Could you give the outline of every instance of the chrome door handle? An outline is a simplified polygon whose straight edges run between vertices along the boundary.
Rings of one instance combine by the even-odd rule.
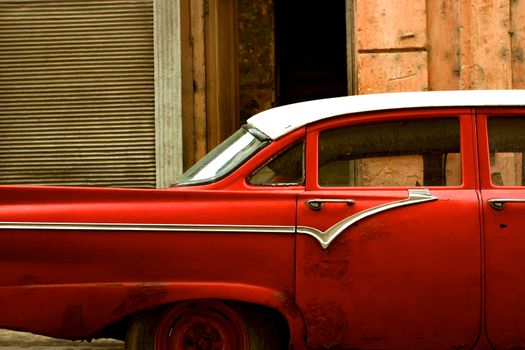
[[[355,201],[351,199],[312,199],[305,201],[306,205],[311,209],[317,211],[321,210],[324,203],[345,203],[349,206],[355,204]]]
[[[438,197],[431,195],[430,190],[428,189],[408,189],[408,197],[405,199],[387,203],[370,208],[350,216],[336,223],[325,231],[321,231],[315,228],[304,226],[297,226],[297,232],[299,233],[308,235],[316,239],[320,243],[322,248],[325,249],[330,245],[332,241],[336,238],[345,230],[355,223],[367,217],[389,210],[400,207],[438,200]]]
[[[496,210],[500,210],[504,209],[505,203],[525,203],[525,199],[521,199],[501,198],[495,198],[493,199],[489,199],[488,202],[490,206]]]

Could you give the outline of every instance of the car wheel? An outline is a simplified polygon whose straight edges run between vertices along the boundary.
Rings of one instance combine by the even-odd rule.
[[[279,338],[276,323],[258,313],[254,315],[243,308],[217,301],[197,301],[195,302],[187,302],[175,305],[162,312],[142,314],[132,320],[128,327],[126,339],[126,350],[255,350],[270,350],[279,349]]]

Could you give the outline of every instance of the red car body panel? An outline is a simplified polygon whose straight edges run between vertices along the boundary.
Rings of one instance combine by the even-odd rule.
[[[231,174],[214,183],[161,190],[96,189],[13,186],[0,186],[0,281],[0,326],[64,338],[87,338],[134,313],[185,300],[216,299],[246,302],[274,308],[287,319],[294,349],[421,349],[511,347],[525,346],[525,307],[521,300],[525,292],[525,241],[523,237],[525,203],[508,203],[499,211],[486,201],[496,198],[525,199],[525,186],[501,187],[492,185],[486,121],[487,116],[525,115],[525,108],[448,108],[387,111],[336,117],[302,127],[274,141]],[[375,122],[450,117],[459,119],[461,146],[461,184],[423,187],[434,199],[368,215],[342,231],[331,243],[322,246],[323,232],[351,216],[406,199],[416,187],[323,187],[318,184],[318,137],[323,130]],[[246,182],[250,175],[282,150],[300,140],[305,140],[305,184],[290,186],[254,186]],[[307,205],[307,200],[318,199],[354,201],[351,206],[335,201],[316,211]],[[34,226],[9,228],[9,223],[28,223]],[[71,223],[72,227],[53,228],[52,223]]]
[[[481,285],[480,222],[474,172],[465,170],[462,185],[457,188],[441,187],[429,187],[432,195],[439,197],[438,201],[389,210],[365,219],[348,229],[326,250],[320,250],[317,243],[309,237],[300,236],[297,240],[297,303],[305,318],[309,345],[313,348],[331,347],[343,349],[406,349],[470,347],[478,340],[481,324]],[[299,197],[298,210],[298,224],[324,230],[343,218],[376,206],[408,197],[406,189],[394,188],[322,188],[314,180],[306,184],[306,192]],[[466,170],[474,168],[474,141],[471,131],[472,120],[468,109],[423,112],[383,113],[374,115],[374,121],[408,118],[429,118],[447,116],[460,116],[462,129],[462,151]],[[308,132],[309,157],[316,158],[318,131],[328,128],[369,122],[369,116],[341,118],[310,128]],[[311,198],[347,198],[356,201],[351,207],[339,202],[327,206],[319,211],[313,211],[301,203]]]
[[[268,306],[279,310],[294,326],[293,338],[302,328],[302,321],[293,301],[294,290],[295,240],[294,233],[180,232],[77,230],[6,229],[0,233],[0,272],[0,327],[22,330],[63,338],[89,338],[106,326],[138,311],[187,299],[220,299],[244,301]],[[237,171],[244,174],[234,183],[226,179],[221,183],[201,187],[177,188],[166,190],[144,190],[0,186],[0,222],[147,224],[254,225],[295,227],[297,189],[249,188],[243,180],[261,160],[269,157],[286,142],[292,142],[302,136],[303,131],[298,130],[286,138],[269,146]],[[222,185],[231,190],[221,190]]]
[[[525,304],[523,300],[525,293],[525,187],[511,186],[502,187],[492,184],[489,147],[488,142],[487,118],[492,117],[504,118],[517,116],[523,117],[525,110],[517,108],[497,108],[495,109],[478,109],[477,114],[477,129],[478,133],[481,182],[481,188],[485,261],[485,277],[486,295],[485,299],[486,325],[486,331],[491,344],[497,348],[521,348],[525,346]],[[488,203],[492,199],[510,199],[522,201],[505,203],[504,208],[496,210]]]
[[[216,286],[216,292],[202,297],[217,297],[237,292],[235,299],[262,302],[246,292],[253,288],[260,294],[266,291],[263,301],[276,304],[276,301],[265,301],[271,296],[286,305],[294,291],[294,261],[295,237],[289,234],[275,233],[262,234],[161,232],[50,230],[4,230],[0,236],[2,251],[0,266],[2,273],[0,292],[0,326],[8,326],[65,338],[78,337],[95,332],[103,325],[115,321],[132,312],[190,297],[180,290],[189,290],[185,285],[208,283]],[[35,221],[39,222],[104,223],[204,223],[228,225],[238,224],[289,226],[295,226],[295,193],[225,193],[167,191],[161,195],[154,191],[87,191],[71,189],[46,189],[2,188],[7,198],[16,198],[17,204],[9,203],[9,210],[2,211],[2,222]],[[45,198],[46,202],[34,205],[34,196]],[[26,315],[43,313],[41,322]],[[17,291],[32,296],[15,298]]]

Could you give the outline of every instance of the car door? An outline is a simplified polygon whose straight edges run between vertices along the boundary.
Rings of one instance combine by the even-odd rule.
[[[478,130],[483,211],[483,225],[485,242],[486,310],[487,333],[490,341],[496,348],[510,348],[515,349],[525,347],[525,178],[524,174],[525,168],[524,156],[525,148],[525,109],[487,109],[478,111]]]
[[[306,191],[299,195],[296,282],[298,304],[304,314],[308,345],[313,348],[348,349],[422,349],[471,348],[480,333],[480,241],[479,202],[475,188],[473,121],[470,109],[420,110],[347,116],[314,125],[307,130]]]

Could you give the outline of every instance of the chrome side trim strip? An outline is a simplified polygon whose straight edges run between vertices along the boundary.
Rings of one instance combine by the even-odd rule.
[[[79,223],[45,222],[0,222],[0,230],[71,230],[94,231],[145,231],[168,232],[219,232],[242,233],[286,233],[291,234],[295,233],[295,226],[267,226],[245,225],[202,225],[180,224],[138,224],[100,223]]]
[[[199,224],[147,224],[125,223],[89,223],[55,222],[0,222],[0,230],[56,230],[105,231],[141,231],[164,232],[201,232],[246,233],[271,233],[294,234],[296,230],[295,226],[278,226],[238,225],[219,225],[211,224],[207,225]],[[306,234],[316,239],[321,245],[323,249],[328,248],[332,241],[346,229],[355,223],[367,217],[392,209],[399,207],[437,200],[439,197],[432,196],[427,188],[420,190],[408,190],[409,197],[405,199],[384,204],[360,212],[346,218],[335,224],[324,232],[312,227],[302,226],[297,226],[297,233]]]
[[[492,199],[488,199],[488,202],[491,207],[497,210],[501,210],[504,209],[505,203],[525,203],[525,199],[520,199],[502,198],[496,198]]]
[[[430,201],[434,201],[438,199],[438,197],[432,196],[429,189],[408,189],[408,198],[401,200],[383,204],[375,207],[370,208],[350,216],[338,222],[324,232],[314,228],[302,226],[298,226],[297,232],[308,235],[316,239],[321,245],[323,249],[328,248],[332,241],[339,236],[342,232],[355,223],[367,217],[389,210],[400,207],[422,203]]]

